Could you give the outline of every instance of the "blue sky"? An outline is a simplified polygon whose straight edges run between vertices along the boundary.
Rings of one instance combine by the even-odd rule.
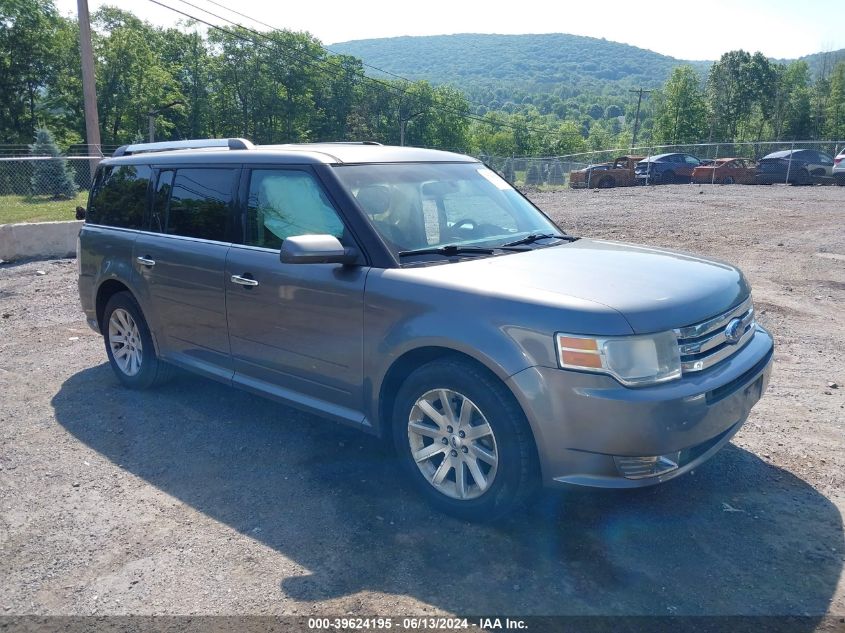
[[[682,59],[716,59],[725,51],[740,48],[778,58],[792,58],[821,51],[845,48],[845,4],[840,0],[665,0],[600,0],[512,2],[487,1],[429,0],[414,4],[392,0],[316,0],[311,2],[254,0],[214,0],[276,27],[309,31],[327,44],[346,40],[379,37],[460,33],[538,33],[561,32],[598,37],[630,44]],[[116,4],[158,25],[173,25],[182,17],[146,0],[88,0],[92,11],[103,4]],[[204,0],[190,0],[194,4],[251,27],[263,28]],[[167,4],[221,25],[225,23],[176,0],[160,0]],[[63,14],[76,14],[76,0],[55,0]]]

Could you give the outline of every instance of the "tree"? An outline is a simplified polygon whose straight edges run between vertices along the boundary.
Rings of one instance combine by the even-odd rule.
[[[675,69],[656,100],[658,104],[654,124],[654,138],[656,142],[667,144],[696,143],[702,141],[707,125],[707,112],[705,98],[698,75],[691,66],[682,66]]]
[[[606,107],[604,114],[604,117],[608,119],[615,118],[623,115],[623,111],[621,107],[615,104],[612,104]]]
[[[57,30],[62,25],[62,20],[51,0],[0,0],[0,94],[0,137],[6,142],[25,143],[34,134],[39,118],[44,118],[41,108],[42,100],[46,88],[56,75],[56,65],[58,61],[54,40]]]
[[[724,53],[719,61],[712,65],[708,77],[708,92],[711,120],[710,139],[732,140],[736,137],[740,124],[750,113],[754,99],[754,90],[749,78],[749,70],[751,63],[751,55],[743,49]]]
[[[60,153],[52,134],[46,128],[39,128],[36,132],[35,143],[30,146],[30,155],[40,157],[50,157],[49,159],[35,161],[31,183],[31,195],[46,195],[58,199],[72,199],[78,191],[72,171],[66,161],[60,158]]]
[[[827,107],[825,111],[825,124],[824,131],[827,138],[834,140],[840,140],[845,139],[845,61],[840,61],[834,68],[831,74],[830,83],[830,89]]]
[[[525,180],[525,185],[539,185],[542,180],[542,174],[537,162],[532,160],[528,166],[526,173]]]
[[[160,31],[130,13],[111,7],[104,7],[94,14],[93,23],[106,31],[106,35],[98,35],[95,41],[95,49],[99,64],[97,70],[97,86],[98,102],[103,141],[107,143],[120,143],[128,141],[138,131],[147,129],[148,113],[172,102],[185,100],[174,77],[174,70],[163,61],[159,48]],[[160,121],[162,136],[166,139],[174,127],[165,121]]]
[[[595,120],[601,119],[604,114],[604,109],[599,103],[595,103],[590,105],[587,111],[588,116]]]
[[[776,129],[777,139],[783,137],[790,140],[798,140],[810,138],[812,130],[811,96],[810,89],[810,72],[807,63],[803,61],[797,61],[788,65],[780,75],[780,80],[778,86],[780,108],[778,125]]]

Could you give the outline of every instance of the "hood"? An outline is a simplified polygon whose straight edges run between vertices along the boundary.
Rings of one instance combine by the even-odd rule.
[[[404,273],[451,287],[460,286],[471,292],[509,296],[524,301],[536,297],[560,296],[560,305],[572,304],[571,299],[601,304],[621,314],[635,333],[651,333],[694,324],[725,311],[742,301],[751,290],[741,271],[729,264],[673,251],[606,241],[582,239],[576,242],[519,253],[420,268],[402,269]]]

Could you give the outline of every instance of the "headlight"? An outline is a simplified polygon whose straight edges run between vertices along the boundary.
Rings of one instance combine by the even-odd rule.
[[[670,331],[661,333],[641,336],[589,337],[560,333],[556,334],[556,344],[560,366],[565,369],[572,369],[610,375],[626,386],[641,386],[673,380],[681,377],[681,365],[679,348],[676,334]]]

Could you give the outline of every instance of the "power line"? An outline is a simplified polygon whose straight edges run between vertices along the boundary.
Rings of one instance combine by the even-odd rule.
[[[230,8],[215,0],[203,0],[208,3],[223,9],[274,31],[282,30],[277,27]],[[436,109],[452,111],[472,119],[494,126],[510,127],[514,129],[523,129],[518,125],[487,121],[481,116],[463,112],[453,108],[444,108],[444,106],[432,106]],[[237,26],[266,39],[271,39],[259,31],[254,30],[197,6],[186,0],[177,0],[224,21],[232,25]],[[525,125],[526,129],[540,133],[558,136],[576,136],[581,137],[581,133],[575,132],[556,131],[549,128],[540,128]],[[414,83],[409,78],[360,60],[362,67],[370,68],[408,83]],[[407,95],[407,91],[372,77],[363,76],[365,80],[377,83],[390,89],[399,90]],[[341,55],[323,44],[319,43],[320,48],[333,55]],[[463,95],[469,105],[487,107],[486,105],[470,100]],[[317,58],[309,56],[318,61],[331,61]]]
[[[431,104],[429,108],[446,112],[450,112],[467,119],[477,121],[495,127],[504,127],[516,130],[523,130],[545,135],[549,137],[576,136],[581,137],[580,133],[534,127],[527,124],[521,125],[498,121],[492,121],[481,116],[472,114],[463,110],[439,104]],[[242,41],[248,42],[258,46],[268,47],[250,38],[176,8],[158,0],[149,0],[150,2],[214,29],[228,34]],[[251,29],[192,3],[187,0],[177,0],[183,3],[238,28],[242,29],[274,44],[278,47],[285,47],[285,44],[254,29]],[[401,94],[408,95],[410,91],[399,86],[371,77],[363,75],[361,79]],[[310,60],[303,63],[314,65],[322,63],[334,65],[337,70],[343,70],[330,58],[323,59],[304,53]],[[301,55],[288,53],[287,57],[303,61]],[[320,44],[323,50],[330,51]],[[409,80],[402,78],[405,82]]]
[[[208,3],[214,5],[241,17],[245,18],[255,23],[263,26],[274,31],[281,30],[272,25],[230,8],[214,0],[203,0]],[[401,80],[411,82],[405,77],[374,65],[361,61],[362,66],[375,70]],[[343,55],[320,43],[321,47],[328,52],[335,55]]]

